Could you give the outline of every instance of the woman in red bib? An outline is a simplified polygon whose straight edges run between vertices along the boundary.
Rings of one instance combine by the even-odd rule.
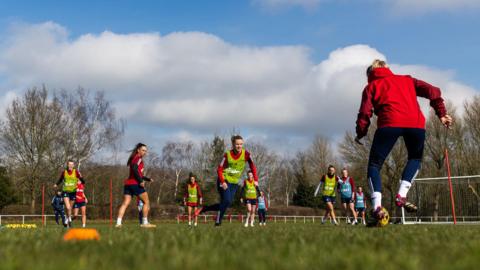
[[[82,227],[85,228],[86,226],[86,205],[88,202],[88,200],[84,192],[84,184],[80,179],[77,183],[76,192],[75,202],[73,207],[74,209],[73,217],[77,217],[79,212],[79,208],[81,210],[82,220]]]
[[[116,227],[122,227],[122,219],[127,208],[130,203],[133,196],[136,196],[143,202],[142,217],[143,215],[141,227],[149,228],[156,227],[156,225],[150,224],[148,221],[148,213],[150,209],[150,204],[148,195],[145,189],[145,181],[153,182],[153,179],[143,176],[144,167],[143,158],[147,153],[147,149],[146,145],[142,143],[138,143],[132,152],[128,160],[127,164],[130,168],[130,173],[129,178],[124,181],[124,197],[123,202],[119,209]]]

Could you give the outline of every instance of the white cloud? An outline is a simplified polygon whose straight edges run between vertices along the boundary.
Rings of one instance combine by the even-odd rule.
[[[342,135],[348,129],[353,130],[362,90],[366,83],[365,70],[373,59],[386,57],[368,45],[356,45],[340,48],[330,53],[328,58],[318,63],[312,63],[308,48],[301,46],[284,46],[254,47],[231,44],[214,35],[198,32],[181,32],[162,35],[155,33],[118,34],[110,32],[83,35],[73,39],[68,36],[68,31],[60,25],[51,22],[37,25],[16,26],[0,48],[0,77],[5,78],[9,89],[22,89],[44,83],[49,87],[73,89],[80,85],[89,89],[105,91],[122,116],[128,120],[127,137],[133,141],[138,130],[142,130],[141,139],[164,140],[168,137],[185,139],[230,129],[234,127],[248,130],[249,136],[270,136],[284,145],[282,138],[290,138],[296,142],[319,133],[335,138]],[[453,72],[439,70],[417,65],[403,66],[392,64],[393,71],[418,76],[442,88],[446,96],[454,100],[458,106],[464,99],[474,94],[475,90],[456,80]]]
[[[11,91],[7,91],[4,95],[0,97],[0,108],[2,108],[0,111],[0,120],[1,120],[5,119],[6,115],[6,109],[12,102],[18,96],[16,92]]]

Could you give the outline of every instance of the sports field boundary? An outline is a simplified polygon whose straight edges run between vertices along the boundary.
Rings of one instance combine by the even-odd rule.
[[[311,223],[320,223],[323,217],[324,216],[310,216],[288,215],[268,215],[267,220],[271,223],[304,223],[302,224]],[[48,225],[47,220],[51,220],[56,216],[49,214],[44,215],[34,214],[20,214],[14,215],[6,214],[4,215],[0,215],[0,225],[4,224],[6,220],[14,220],[22,224],[28,223],[30,220],[45,221],[43,225]],[[407,218],[403,224],[407,225],[448,224],[453,224],[453,216],[438,216],[436,222],[434,216],[424,216],[422,217],[417,217]],[[480,217],[476,216],[461,216],[457,218],[457,224],[480,224]],[[242,214],[232,214],[226,216],[225,220],[230,223],[235,222],[243,222],[246,215]],[[173,218],[168,218],[165,220],[175,221],[179,224],[188,221],[188,215],[181,214]],[[199,215],[199,222],[204,223],[214,222],[216,215]],[[337,219],[342,223],[346,223],[347,217],[343,216],[337,216]],[[99,220],[92,220],[90,221],[109,223],[108,220],[101,219]],[[401,220],[402,217],[391,217],[391,220]]]

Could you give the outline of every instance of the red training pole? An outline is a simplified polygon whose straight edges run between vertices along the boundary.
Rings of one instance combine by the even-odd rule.
[[[43,183],[42,188],[42,225],[45,226],[45,207],[44,209],[45,203],[45,186]]]
[[[448,178],[450,193],[450,197],[451,201],[453,220],[454,218],[454,224],[456,224],[455,204],[454,202],[453,189],[451,177],[450,165],[448,155],[448,151],[449,150],[445,149],[445,158],[447,169]]]
[[[110,189],[109,187],[110,195],[110,226],[112,226],[113,222],[113,190],[112,181],[110,178]]]

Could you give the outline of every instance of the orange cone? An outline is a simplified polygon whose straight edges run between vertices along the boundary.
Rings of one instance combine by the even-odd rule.
[[[73,241],[92,240],[100,240],[100,236],[97,230],[95,229],[91,229],[77,228],[75,229],[71,229],[66,232],[63,237],[64,242],[65,241]]]

